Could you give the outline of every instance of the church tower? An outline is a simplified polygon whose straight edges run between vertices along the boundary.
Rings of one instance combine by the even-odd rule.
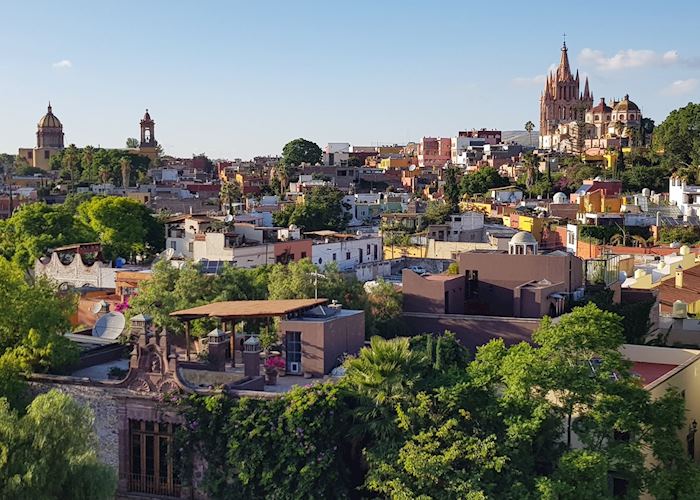
[[[158,143],[155,138],[155,122],[151,117],[147,108],[143,118],[140,122],[140,138],[139,153],[144,156],[148,157],[152,160],[156,159],[158,155]]]
[[[18,152],[18,156],[24,159],[30,166],[46,170],[50,170],[50,159],[64,149],[64,136],[62,122],[53,114],[51,105],[49,101],[47,112],[39,121],[37,125],[36,140],[36,147],[32,148],[20,148]]]
[[[561,51],[560,62],[556,70],[548,75],[545,84],[540,100],[540,136],[539,147],[547,149],[557,148],[557,132],[560,124],[567,124],[574,121],[585,121],[585,111],[592,107],[593,97],[589,87],[588,77],[585,81],[583,94],[580,90],[580,83],[578,69],[574,75],[571,71],[566,43],[564,42]]]
[[[51,104],[49,102],[46,114],[39,120],[37,127],[37,149],[44,148],[53,148],[64,149],[64,135],[62,125],[59,119],[53,114]]]

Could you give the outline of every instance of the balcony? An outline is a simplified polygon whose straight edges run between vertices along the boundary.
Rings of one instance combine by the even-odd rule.
[[[181,494],[181,485],[174,481],[169,481],[164,477],[158,477],[140,474],[128,474],[128,490],[131,492],[179,498]]]

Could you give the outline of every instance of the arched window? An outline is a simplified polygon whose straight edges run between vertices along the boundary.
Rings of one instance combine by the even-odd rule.
[[[621,120],[625,120],[625,115],[623,114],[621,114],[620,117]]]
[[[323,260],[321,257],[319,257],[318,262],[318,264],[322,264]]]
[[[600,115],[596,114],[594,119],[595,119],[596,122],[600,121]]]
[[[629,116],[629,120],[635,120],[635,116],[634,114],[630,114]]]

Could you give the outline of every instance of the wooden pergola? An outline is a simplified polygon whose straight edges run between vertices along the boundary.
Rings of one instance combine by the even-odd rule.
[[[187,360],[190,361],[190,322],[197,319],[206,318],[215,318],[221,321],[226,331],[226,322],[231,323],[231,330],[230,345],[232,362],[235,367],[235,322],[242,320],[255,318],[276,317],[285,317],[301,313],[319,306],[327,304],[330,300],[323,298],[313,299],[258,300],[242,301],[230,301],[216,302],[170,313],[170,315],[184,323],[186,338],[186,352]]]

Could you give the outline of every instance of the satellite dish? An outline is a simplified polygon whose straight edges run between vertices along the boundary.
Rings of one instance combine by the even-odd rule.
[[[234,216],[232,214],[228,214],[228,216],[227,214],[224,220],[226,224],[230,223],[234,220]]]
[[[93,305],[91,309],[91,311],[94,315],[98,314],[104,309],[108,308],[108,304],[103,300],[101,300]]]
[[[408,167],[409,172],[410,170],[411,172],[416,170],[416,165],[413,165],[413,164]]]
[[[167,248],[162,254],[162,259],[166,261],[171,261],[174,256],[176,251],[172,248]]]
[[[126,324],[126,320],[123,314],[118,312],[110,312],[99,319],[94,326],[92,332],[92,336],[110,340],[115,340],[123,333]]]

